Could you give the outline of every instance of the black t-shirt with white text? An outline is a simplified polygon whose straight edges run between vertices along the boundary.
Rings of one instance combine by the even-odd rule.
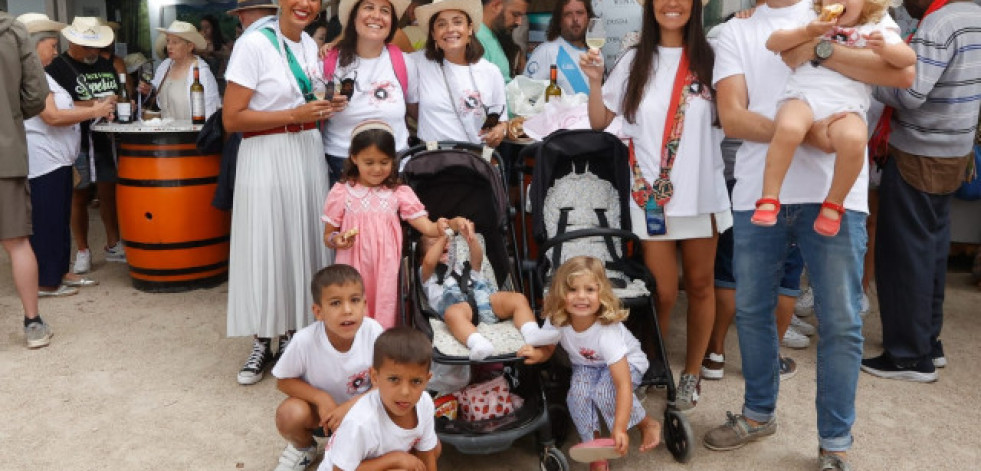
[[[119,89],[116,72],[111,61],[100,57],[91,65],[73,59],[65,52],[55,58],[45,69],[48,74],[71,95],[74,101],[85,101],[117,94]],[[111,142],[107,133],[92,133],[95,153],[112,153]],[[81,122],[81,131],[82,135],[81,150],[87,153],[89,149],[89,128],[91,121]]]

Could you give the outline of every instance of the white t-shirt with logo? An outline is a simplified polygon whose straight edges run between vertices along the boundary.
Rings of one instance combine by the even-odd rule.
[[[673,167],[669,175],[674,188],[674,195],[665,207],[667,216],[693,216],[716,213],[729,209],[729,203],[723,173],[724,166],[718,141],[713,134],[714,107],[706,86],[701,86],[698,94],[691,94],[684,119],[684,126]],[[676,73],[680,64],[682,48],[659,47],[653,75],[649,80],[632,125],[624,118],[621,133],[632,139],[637,160],[644,178],[652,184],[660,175],[663,134]],[[622,102],[627,86],[627,81],[636,49],[631,49],[617,62],[603,86],[604,105],[619,116],[623,116]]]
[[[382,120],[390,125],[395,132],[396,151],[407,149],[409,134],[405,121],[406,111],[406,103],[415,101],[414,88],[415,66],[409,58],[403,54],[408,81],[407,96],[403,95],[402,84],[397,79],[387,46],[378,57],[370,59],[356,57],[352,63],[342,68],[339,62],[335,67],[334,82],[349,78],[355,81],[354,92],[343,112],[334,114],[327,122],[324,143],[326,154],[339,157],[348,157],[353,128],[361,122],[370,119]]]
[[[347,414],[336,432],[330,439],[325,449],[324,458],[317,471],[333,471],[335,467],[345,471],[354,471],[363,461],[380,457],[391,452],[427,451],[431,450],[437,446],[438,442],[434,427],[434,403],[428,393],[423,393],[416,405],[417,426],[412,429],[405,429],[395,424],[388,415],[381,400],[378,388],[374,389],[357,401]]]
[[[540,80],[550,80],[550,66],[557,63],[558,52],[560,48],[565,50],[573,62],[564,66],[560,65],[557,75],[557,84],[562,90],[564,94],[574,94],[575,92],[567,77],[567,74],[578,74],[588,86],[588,79],[582,72],[578,65],[580,55],[585,53],[588,49],[575,47],[563,38],[559,37],[553,41],[544,42],[536,47],[529,58],[525,70],[525,76]]]
[[[316,322],[296,332],[289,345],[272,370],[272,374],[279,379],[298,378],[319,389],[328,393],[336,403],[340,404],[359,394],[363,393],[371,388],[370,375],[375,341],[384,330],[378,322],[365,316],[350,349],[346,352],[338,352],[329,341],[322,321]]]
[[[81,142],[80,125],[76,124],[65,126],[52,126],[44,122],[39,115],[23,122],[26,133],[29,158],[29,173],[28,178],[34,178],[45,175],[61,167],[72,165],[79,152]],[[49,88],[54,97],[56,107],[61,110],[74,109],[73,97],[62,86],[49,75],[45,74]]]
[[[778,100],[791,72],[778,55],[766,49],[765,43],[773,31],[795,27],[814,5],[810,1],[802,0],[793,5],[775,9],[765,5],[758,6],[751,18],[730,20],[722,30],[715,48],[714,85],[725,78],[736,75],[744,75],[749,97],[748,109],[769,119],[775,118]],[[797,149],[782,186],[780,202],[786,204],[822,203],[829,190],[834,167],[834,156],[807,145],[801,145]],[[757,199],[761,197],[766,154],[770,142],[744,142],[737,152],[734,173],[737,180],[732,197],[733,210],[753,210]],[[845,199],[844,206],[850,210],[867,212],[868,166],[866,162],[861,173]]]
[[[263,32],[257,30],[246,34],[237,40],[225,72],[225,79],[254,91],[249,103],[249,109],[257,111],[275,111],[291,109],[303,105],[305,101],[286,58],[285,52],[276,47]],[[302,33],[300,42],[294,42],[283,36],[278,35],[290,50],[303,70],[314,70],[318,62],[316,42],[307,34]],[[279,28],[278,22],[269,24],[278,32]]]
[[[442,69],[440,64],[425,57],[425,51],[417,51],[409,56],[416,65],[417,79],[412,81],[413,87],[425,84],[425,93],[417,94],[418,99],[410,102],[419,104],[417,136],[423,141],[460,141],[481,144],[479,133],[488,113],[500,113],[500,121],[507,121],[505,86],[504,78],[497,67],[483,58],[468,66],[457,65],[444,60]]]
[[[621,321],[606,325],[596,322],[583,332],[577,332],[569,325],[558,327],[553,326],[548,318],[544,322],[543,329],[557,329],[560,333],[560,344],[567,353],[572,364],[587,366],[610,366],[626,356],[629,367],[637,369],[641,373],[646,372],[649,366],[649,361],[639,342]]]

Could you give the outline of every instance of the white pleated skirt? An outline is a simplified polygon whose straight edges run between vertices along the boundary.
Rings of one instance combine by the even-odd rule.
[[[646,233],[646,216],[645,211],[631,201],[629,201],[632,230],[641,240],[682,240],[713,237],[713,217],[715,221],[715,230],[720,234],[732,226],[733,222],[731,211],[727,209],[723,211],[692,216],[665,216],[666,222],[667,234],[652,236]]]
[[[310,283],[314,273],[331,262],[333,255],[323,244],[324,227],[320,217],[328,189],[328,174],[320,132],[316,130],[260,136],[243,139],[238,156],[235,185],[230,248],[227,330],[228,336],[248,336],[273,337],[302,328],[312,322]]]

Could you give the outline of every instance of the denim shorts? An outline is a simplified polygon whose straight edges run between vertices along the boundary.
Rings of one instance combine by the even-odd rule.
[[[499,320],[492,310],[490,301],[490,297],[494,292],[490,286],[482,279],[473,279],[472,290],[478,311],[478,319],[480,323],[496,324]],[[442,296],[433,308],[437,311],[442,321],[446,309],[455,304],[462,303],[468,303],[467,296],[461,292],[459,285],[454,283],[445,287]]]
[[[98,152],[97,150],[95,157],[96,182],[103,183],[115,183],[117,179],[116,165],[112,153]],[[73,165],[80,178],[79,182],[75,187],[76,190],[83,190],[92,187],[91,161],[87,150],[79,153]]]
[[[720,288],[735,289],[736,285],[732,263],[733,259],[733,229],[729,228],[719,236],[715,261],[715,287]],[[791,244],[790,250],[784,262],[784,270],[778,290],[778,295],[796,297],[800,295],[800,281],[804,266],[803,259],[796,244]],[[726,183],[731,198],[734,182],[730,181]]]

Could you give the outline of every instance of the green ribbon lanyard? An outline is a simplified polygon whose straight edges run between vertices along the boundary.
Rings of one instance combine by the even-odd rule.
[[[298,62],[291,49],[283,45],[281,50],[280,43],[274,30],[270,27],[259,29],[273,44],[280,53],[285,48],[288,64],[296,80],[305,101],[309,102],[315,99],[312,92],[312,85],[310,80]]]

